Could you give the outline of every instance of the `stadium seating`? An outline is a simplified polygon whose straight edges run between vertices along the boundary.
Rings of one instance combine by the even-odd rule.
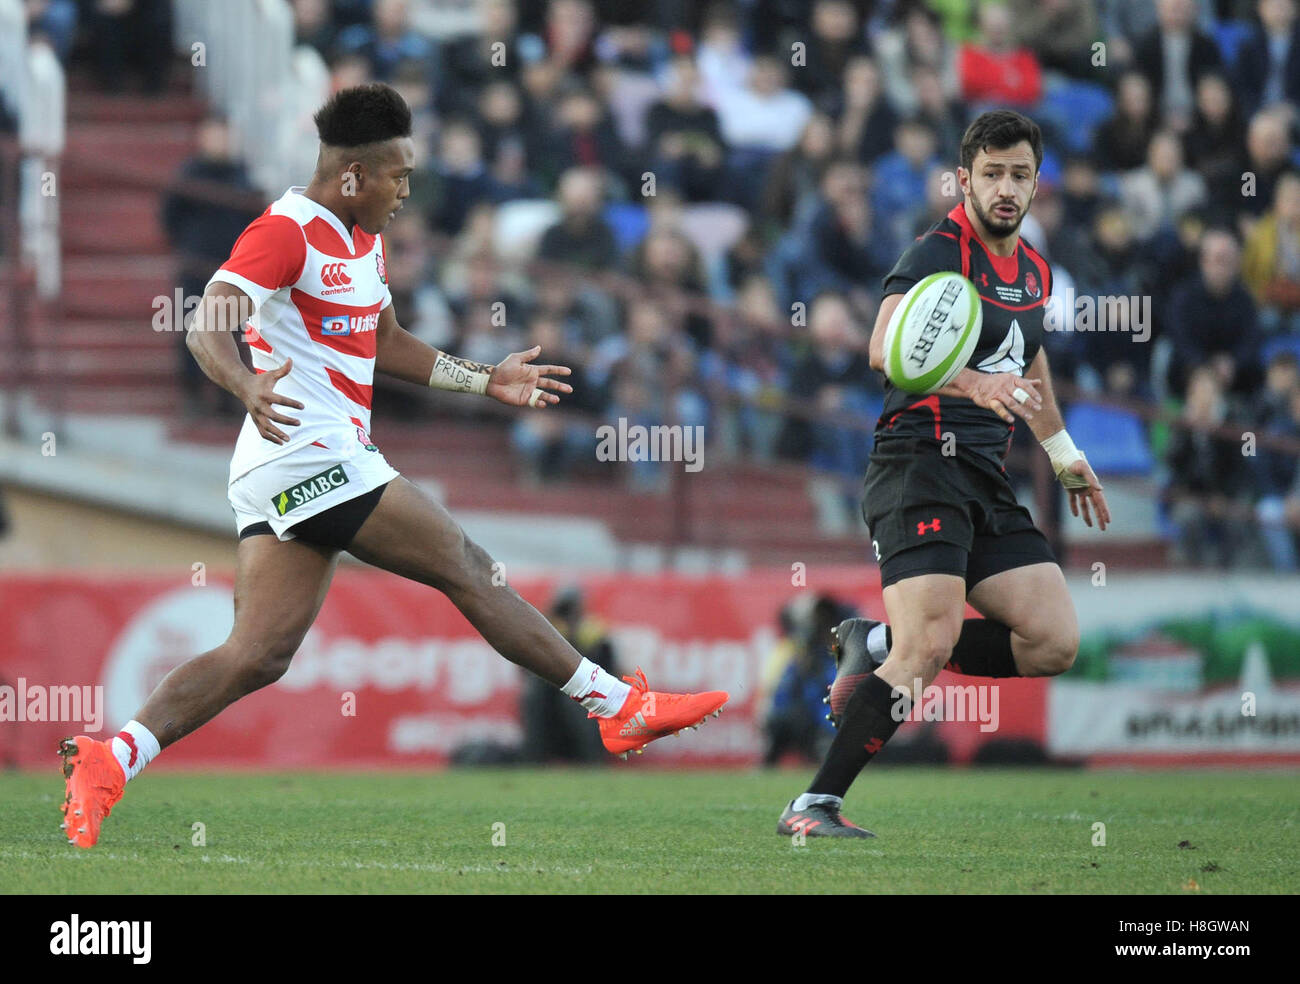
[[[1118,408],[1087,403],[1076,403],[1065,411],[1066,426],[1076,444],[1085,451],[1094,470],[1099,475],[1148,475],[1155,465],[1143,421],[1134,414]]]

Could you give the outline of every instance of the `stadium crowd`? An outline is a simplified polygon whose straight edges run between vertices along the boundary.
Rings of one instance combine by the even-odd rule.
[[[1052,261],[1060,326],[1045,340],[1055,376],[1087,394],[1165,405],[1194,429],[1130,420],[1138,433],[1136,460],[1105,462],[1107,441],[1075,433],[1103,474],[1126,470],[1160,478],[1167,531],[1191,560],[1229,562],[1249,527],[1261,561],[1295,570],[1300,522],[1300,473],[1296,456],[1277,451],[1242,454],[1242,443],[1204,429],[1230,422],[1245,432],[1300,437],[1300,154],[1300,18],[1296,0],[730,0],[711,3],[616,0],[480,0],[477,32],[445,35],[446,4],[406,0],[292,0],[298,38],[329,64],[335,88],[379,78],[399,88],[415,112],[418,162],[409,205],[387,230],[389,275],[400,322],[428,342],[475,360],[536,344],[577,371],[574,408],[601,419],[705,424],[716,453],[799,460],[843,479],[845,507],[853,510],[882,390],[865,351],[885,275],[904,247],[960,201],[955,172],[963,128],[986,107],[1020,108],[1043,127],[1046,153],[1024,236]],[[554,413],[515,422],[512,442],[530,474],[542,481],[591,461],[595,429],[579,417]],[[57,31],[69,2],[30,4]],[[169,201],[168,228],[182,241],[186,210]],[[646,468],[628,480],[651,485],[665,472]],[[1090,321],[1075,316],[1087,297],[1096,301]]]

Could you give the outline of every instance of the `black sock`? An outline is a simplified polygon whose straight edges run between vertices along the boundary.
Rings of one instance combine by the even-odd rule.
[[[842,798],[860,771],[892,736],[902,721],[894,719],[892,711],[896,701],[892,686],[875,674],[871,674],[857,686],[847,704],[837,733],[821,767],[808,788],[809,793],[834,795]]]
[[[1002,623],[987,619],[966,619],[946,668],[958,674],[997,678],[1022,676],[1016,668],[1011,646],[1011,630]]]

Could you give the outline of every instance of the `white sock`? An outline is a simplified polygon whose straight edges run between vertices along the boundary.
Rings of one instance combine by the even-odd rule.
[[[571,679],[561,688],[563,693],[575,700],[597,717],[610,717],[617,713],[626,701],[631,688],[588,659],[583,658]]]
[[[805,792],[795,799],[793,809],[800,811],[807,809],[810,805],[823,803],[830,804],[837,808],[841,807],[843,802],[842,798],[829,794],[818,794]]]
[[[132,720],[123,727],[120,733],[111,740],[110,746],[114,755],[123,769],[128,781],[140,772],[160,751],[159,742],[149,730],[137,721]]]
[[[887,655],[886,636],[887,624],[879,623],[870,630],[867,637],[866,643],[869,654],[878,657],[881,663]]]

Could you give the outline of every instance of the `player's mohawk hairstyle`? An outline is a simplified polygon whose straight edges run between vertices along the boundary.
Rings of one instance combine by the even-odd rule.
[[[334,94],[315,114],[314,119],[321,144],[338,147],[355,147],[411,135],[412,129],[410,109],[400,94],[390,86],[376,82],[341,90]]]

